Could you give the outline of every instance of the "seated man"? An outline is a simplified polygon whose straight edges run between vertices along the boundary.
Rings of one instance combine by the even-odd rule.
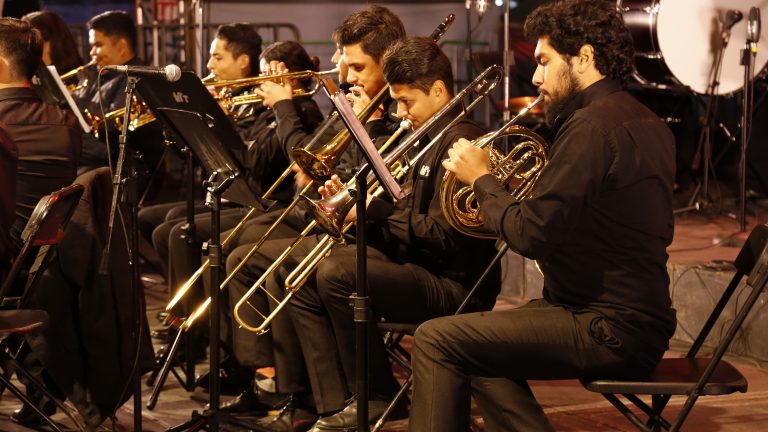
[[[97,67],[87,70],[87,85],[75,91],[72,96],[80,110],[98,117],[102,115],[101,105],[106,114],[125,106],[126,74],[113,71],[104,71],[101,75],[101,93],[99,93],[97,76],[99,68],[112,65],[143,65],[142,61],[136,56],[137,32],[132,18],[124,11],[107,11],[92,18],[88,21],[90,54]],[[118,142],[113,125],[103,124],[98,139],[92,135],[85,135],[83,141],[83,151],[78,172],[81,173],[97,167],[106,166],[111,157],[113,164],[117,157]],[[109,130],[114,134],[110,138],[110,150],[103,141]],[[158,141],[157,146],[141,146],[143,150],[152,147],[162,150]],[[154,155],[155,149],[149,149]]]
[[[538,66],[532,80],[544,97],[547,119],[557,133],[546,165],[529,199],[515,200],[489,173],[489,153],[462,140],[455,144],[443,165],[476,192],[486,226],[496,231],[512,250],[538,261],[544,276],[543,297],[516,309],[434,319],[418,327],[413,353],[414,392],[409,431],[468,431],[471,393],[474,397],[489,431],[553,430],[528,385],[529,379],[618,378],[642,377],[654,369],[675,330],[675,312],[671,306],[666,250],[673,235],[672,188],[674,177],[674,141],[670,131],[660,119],[621,88],[632,70],[632,40],[613,4],[596,0],[570,0],[541,6],[525,20],[526,36],[538,40],[535,55]]]
[[[380,63],[384,51],[406,33],[398,16],[382,6],[374,5],[367,9],[349,15],[334,32],[334,38],[344,54],[337,58],[343,71],[348,61],[350,68],[346,77],[357,94],[349,95],[358,111],[368,105],[371,97],[379,93],[386,85]],[[233,324],[234,353],[240,362],[255,368],[274,365],[276,370],[276,388],[279,393],[294,396],[294,408],[311,408],[308,382],[300,348],[294,328],[287,314],[277,315],[269,333],[259,336]],[[278,256],[308,224],[303,211],[289,213],[280,230],[294,229],[292,236],[276,235],[267,240],[228,284],[230,303],[233,307]],[[265,94],[265,103],[272,104],[277,117],[278,133],[287,149],[305,145],[311,137],[294,128],[296,116],[290,107],[291,103],[283,86],[268,84],[262,85],[260,93]],[[232,250],[227,259],[227,273],[231,273],[276,218],[276,214],[268,213],[253,221],[235,243],[238,247]],[[399,122],[387,114],[395,104],[387,96],[380,109],[364,125],[377,145],[384,143]],[[362,153],[355,144],[349,144],[334,167],[339,176],[349,179],[363,159]],[[322,398],[316,397],[315,401],[321,411],[341,409],[347,396],[344,384],[337,382]],[[264,411],[264,405],[251,389],[247,389],[242,395],[224,408],[231,411],[239,410]],[[323,124],[331,126],[326,130],[320,129],[317,144],[323,146],[334,137],[333,116]],[[264,419],[273,424],[291,424],[294,409],[284,409],[278,418]],[[239,315],[249,323],[258,323],[261,318],[250,307],[242,307]],[[267,305],[265,293],[257,292],[251,300],[263,312],[275,304]],[[304,172],[297,172],[296,181],[301,188],[312,182]],[[310,235],[301,245],[307,251],[316,243],[317,235]],[[282,287],[270,293],[276,298],[283,298]],[[271,97],[282,90],[283,97]],[[302,421],[293,418],[294,424]]]
[[[19,160],[11,174],[4,169],[3,175],[10,177],[8,182],[3,182],[3,188],[14,188],[16,202],[2,209],[6,212],[15,207],[15,219],[10,233],[13,241],[13,246],[7,250],[4,244],[5,228],[0,236],[0,253],[6,257],[21,247],[21,235],[38,201],[44,196],[72,183],[76,177],[77,163],[81,148],[81,132],[74,115],[51,105],[45,104],[32,88],[31,79],[42,59],[42,36],[27,22],[9,18],[0,18],[0,93],[0,117],[5,124],[7,133],[14,139],[11,143]],[[34,420],[36,416],[30,407],[25,406],[12,414],[12,420],[23,423]],[[37,351],[29,355],[26,349],[18,358],[28,365],[37,363]],[[42,407],[48,413],[55,411],[55,406],[50,402]],[[34,393],[29,396],[37,402],[42,396]],[[5,262],[0,260],[0,268],[5,267]],[[51,391],[57,390],[51,381]],[[8,168],[14,168],[10,162]]]
[[[21,246],[21,234],[31,214],[41,197],[70,184],[75,180],[78,160],[81,148],[81,132],[74,116],[69,112],[44,103],[32,88],[31,79],[42,59],[42,37],[28,22],[4,18],[0,24],[0,57],[8,67],[0,77],[0,115],[18,151],[18,162],[16,182],[16,217],[11,234],[16,248]]]
[[[368,197],[366,216],[369,227],[368,266],[369,292],[374,316],[392,321],[417,323],[435,317],[453,313],[494,254],[493,241],[464,236],[449,225],[441,210],[440,183],[445,171],[439,166],[451,143],[460,138],[477,138],[484,131],[473,122],[465,119],[448,128],[408,173],[407,188],[413,192],[395,204],[384,199]],[[356,387],[353,313],[348,297],[355,292],[356,246],[349,245],[333,249],[330,256],[321,262],[314,277],[294,297],[288,306],[300,340],[315,397],[321,400],[324,392],[337,382],[344,383],[343,393],[350,394]],[[382,59],[384,75],[390,86],[390,93],[397,103],[399,116],[411,121],[416,130],[453,98],[453,79],[450,61],[429,38],[412,37],[397,42],[388,49]],[[398,388],[376,326],[370,325],[371,392],[370,419],[378,417]],[[314,426],[315,431],[343,431],[355,429],[357,404],[353,401],[345,406],[317,406],[324,415]],[[500,270],[496,267],[492,275],[469,305],[472,310],[491,309],[498,291]],[[290,262],[268,280],[268,289],[280,289],[284,284],[285,273],[296,263]],[[458,108],[436,122],[426,136],[432,139],[460,112]],[[319,190],[324,197],[330,197],[342,186],[337,176]],[[354,210],[347,219],[354,220]]]

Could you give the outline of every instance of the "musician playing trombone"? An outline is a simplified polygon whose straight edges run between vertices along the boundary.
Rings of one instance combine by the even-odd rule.
[[[440,164],[450,145],[459,138],[477,138],[483,130],[471,120],[464,119],[451,126],[409,172],[405,183],[412,193],[395,204],[385,199],[368,197],[367,217],[370,227],[368,254],[369,294],[375,316],[398,322],[416,323],[453,312],[465,297],[467,290],[494,255],[493,242],[463,235],[451,227],[443,215],[440,203],[440,184],[444,171]],[[357,403],[348,401],[344,406],[321,405],[323,394],[334,382],[342,381],[348,395],[355,387],[355,352],[353,328],[353,311],[349,304],[349,296],[355,292],[355,245],[348,245],[334,249],[329,257],[321,262],[314,277],[297,293],[289,305],[290,316],[296,326],[319,411],[324,415],[314,426],[314,431],[338,431],[355,429]],[[410,121],[417,130],[453,98],[453,79],[450,61],[432,40],[422,37],[410,37],[396,43],[388,49],[382,60],[385,77],[390,86],[390,93],[397,103],[399,116]],[[398,389],[379,334],[375,326],[370,326],[371,384],[370,418],[377,418]],[[493,275],[471,302],[471,310],[486,310],[493,306],[499,287],[499,272],[497,267]],[[419,150],[453,119],[458,109],[439,119],[414,151]],[[270,291],[283,286],[286,273],[294,263],[288,264],[266,281]],[[319,189],[325,198],[335,194],[342,186],[337,176]],[[404,417],[405,411],[400,406],[394,413]],[[347,220],[356,219],[353,211]]]
[[[333,33],[341,55],[335,56],[339,63],[350,65],[346,78],[355,93],[349,96],[357,112],[367,106],[372,97],[382,91],[386,85],[380,61],[387,48],[406,35],[404,27],[398,16],[385,7],[374,5],[366,9],[349,15]],[[278,418],[263,419],[273,428],[280,424],[289,425],[308,419],[307,411],[314,411],[300,346],[290,318],[287,314],[277,316],[272,325],[272,331],[261,337],[233,323],[235,354],[254,367],[275,366],[277,392],[286,395],[293,395],[293,406],[283,410]],[[292,228],[296,231],[291,238],[270,237],[234,276],[227,287],[231,305],[235,305],[275,259],[308,223],[303,214],[296,212],[288,215],[280,229]],[[281,98],[265,97],[265,103],[272,105],[277,117],[277,131],[284,140],[286,146],[296,147],[305,145],[312,137],[292,127],[290,108]],[[235,242],[239,246],[230,252],[227,261],[227,274],[232,274],[253,246],[248,240],[258,242],[265,230],[263,222],[273,222],[277,215],[267,214],[254,221]],[[386,141],[400,122],[388,114],[395,105],[388,96],[366,123],[366,129],[378,146]],[[348,393],[340,375],[327,379],[333,382],[322,395],[314,398],[318,408],[322,413],[342,409]],[[260,398],[265,395],[260,389],[257,395],[248,391],[222,408],[228,411],[240,411],[247,410],[264,413],[268,407]],[[342,178],[349,179],[364,158],[355,144],[347,146],[334,170]],[[303,187],[311,183],[311,179],[303,172],[296,172],[296,186]],[[269,310],[262,291],[252,301],[262,311]],[[301,247],[308,252],[317,242],[318,235],[312,235],[303,241]],[[335,136],[325,130],[318,141],[321,146]],[[274,349],[274,356],[254,356],[266,348]],[[261,87],[267,93],[285,86],[268,84]],[[247,307],[241,312],[249,320],[258,316]],[[270,293],[277,298],[283,298],[283,287]],[[330,128],[338,132],[340,125],[331,124]]]
[[[489,431],[543,431],[552,429],[526,380],[587,378],[626,379],[646,376],[660,360],[675,329],[675,313],[670,304],[666,249],[673,235],[672,192],[675,165],[673,136],[661,120],[621,88],[632,69],[632,41],[614,5],[599,0],[570,0],[541,6],[526,19],[525,32],[530,39],[538,39],[535,56],[538,66],[532,80],[544,97],[547,120],[556,131],[548,165],[544,168],[530,198],[517,201],[489,174],[488,153],[463,140],[455,144],[443,166],[475,190],[487,227],[496,231],[512,250],[538,261],[544,276],[543,297],[516,309],[441,318],[424,323],[416,332],[413,359],[414,377],[410,432],[469,430],[470,394],[474,396]]]

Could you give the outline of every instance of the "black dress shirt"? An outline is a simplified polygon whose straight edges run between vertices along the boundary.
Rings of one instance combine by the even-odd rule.
[[[269,188],[287,168],[290,162],[290,157],[278,132],[278,123],[276,119],[276,112],[259,104],[254,110],[252,115],[249,119],[238,122],[236,128],[245,142],[247,147],[237,155],[247,172],[249,185],[261,194]],[[295,98],[290,102],[296,115],[298,129],[311,133],[324,118],[316,103],[310,98]],[[270,199],[286,202],[290,202],[293,197],[293,188],[291,182],[285,181],[273,194]]]
[[[4,271],[8,265],[13,253],[13,246],[10,237],[10,232],[14,219],[14,214],[16,202],[16,176],[17,152],[15,145],[12,140],[4,123],[0,122],[0,280],[4,275]]]
[[[415,264],[427,269],[435,275],[447,277],[460,283],[468,289],[473,285],[495,254],[494,241],[466,236],[452,227],[444,216],[440,196],[440,188],[445,172],[441,163],[452,144],[460,138],[473,139],[483,134],[483,130],[473,121],[462,120],[446,131],[442,138],[410,169],[404,188],[412,190],[406,197],[393,204],[383,199],[373,199],[366,212],[367,220],[372,226],[371,244],[386,253],[396,262]],[[500,271],[498,265],[476,295],[483,308],[491,308],[500,289]],[[455,112],[442,118],[426,136],[420,140],[420,148],[425,145],[456,116]]]
[[[18,151],[18,158],[16,186],[16,216],[12,231],[12,239],[19,247],[21,233],[37,203],[41,197],[70,184],[75,180],[78,161],[81,149],[81,130],[74,115],[42,101],[35,91],[29,87],[0,89],[0,119],[5,123]]]
[[[674,177],[674,139],[668,128],[649,110],[624,91],[617,82],[603,79],[581,92],[566,108],[556,121],[560,125],[551,149],[550,158],[529,199],[516,201],[489,175],[479,178],[473,186],[479,198],[487,225],[500,233],[513,250],[538,261],[544,274],[544,297],[551,303],[575,311],[591,311],[606,317],[622,335],[624,345],[641,349],[644,343],[657,348],[664,347],[676,328],[675,314],[670,302],[666,247],[673,237],[672,188]]]

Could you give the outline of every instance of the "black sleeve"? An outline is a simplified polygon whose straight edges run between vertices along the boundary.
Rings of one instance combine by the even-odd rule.
[[[277,135],[286,154],[290,154],[291,149],[297,147],[304,147],[314,138],[313,129],[306,128],[303,122],[295,104],[290,100],[284,100],[276,103],[273,107],[273,109],[277,123]],[[322,130],[322,134],[317,141],[319,143],[325,143],[331,140],[343,126],[342,122],[338,121],[323,130],[326,123],[336,116],[329,116],[318,126],[318,130]],[[313,115],[313,120],[316,120],[315,115]]]
[[[567,238],[582,214],[601,190],[615,158],[615,145],[586,120],[575,118],[564,125],[558,137],[549,160],[535,186],[531,197],[521,200],[514,199],[497,181],[493,175],[486,175],[476,180],[473,187],[479,201],[486,226],[499,233],[512,249],[529,258],[541,258]]]

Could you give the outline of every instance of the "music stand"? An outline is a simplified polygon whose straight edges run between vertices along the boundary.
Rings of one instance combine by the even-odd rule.
[[[345,95],[339,91],[329,95],[340,116],[361,149],[367,162],[360,169],[356,175],[356,189],[349,192],[356,197],[356,294],[351,296],[354,312],[356,347],[356,381],[357,403],[357,431],[362,432],[368,431],[368,402],[369,398],[368,377],[368,351],[369,347],[368,334],[370,303],[367,293],[367,273],[365,227],[365,218],[368,188],[368,174],[371,170],[389,195],[395,200],[403,198],[404,193],[377,150],[362,124],[355,114]]]
[[[72,97],[66,86],[61,79],[55,67],[56,66],[43,66],[39,67],[33,79],[33,83],[38,87],[40,95],[47,102],[59,106],[68,107],[75,115],[84,133],[88,134],[92,131],[92,127],[90,123],[86,121],[82,113]]]
[[[219,363],[220,291],[220,271],[222,264],[220,237],[220,207],[222,197],[246,206],[260,206],[261,202],[246,184],[242,177],[244,171],[231,152],[245,146],[232,123],[197,77],[186,71],[177,82],[169,83],[161,78],[149,77],[141,81],[138,86],[141,95],[158,120],[167,126],[197,157],[210,176],[205,185],[207,192],[206,205],[211,206],[211,239],[208,244],[208,253],[210,264],[211,305],[209,318],[210,322],[209,391],[210,400],[209,409],[201,414],[194,410],[191,420],[168,430],[179,431],[192,427],[196,430],[207,424],[210,431],[218,431],[220,423],[237,423],[219,411],[220,401]]]

